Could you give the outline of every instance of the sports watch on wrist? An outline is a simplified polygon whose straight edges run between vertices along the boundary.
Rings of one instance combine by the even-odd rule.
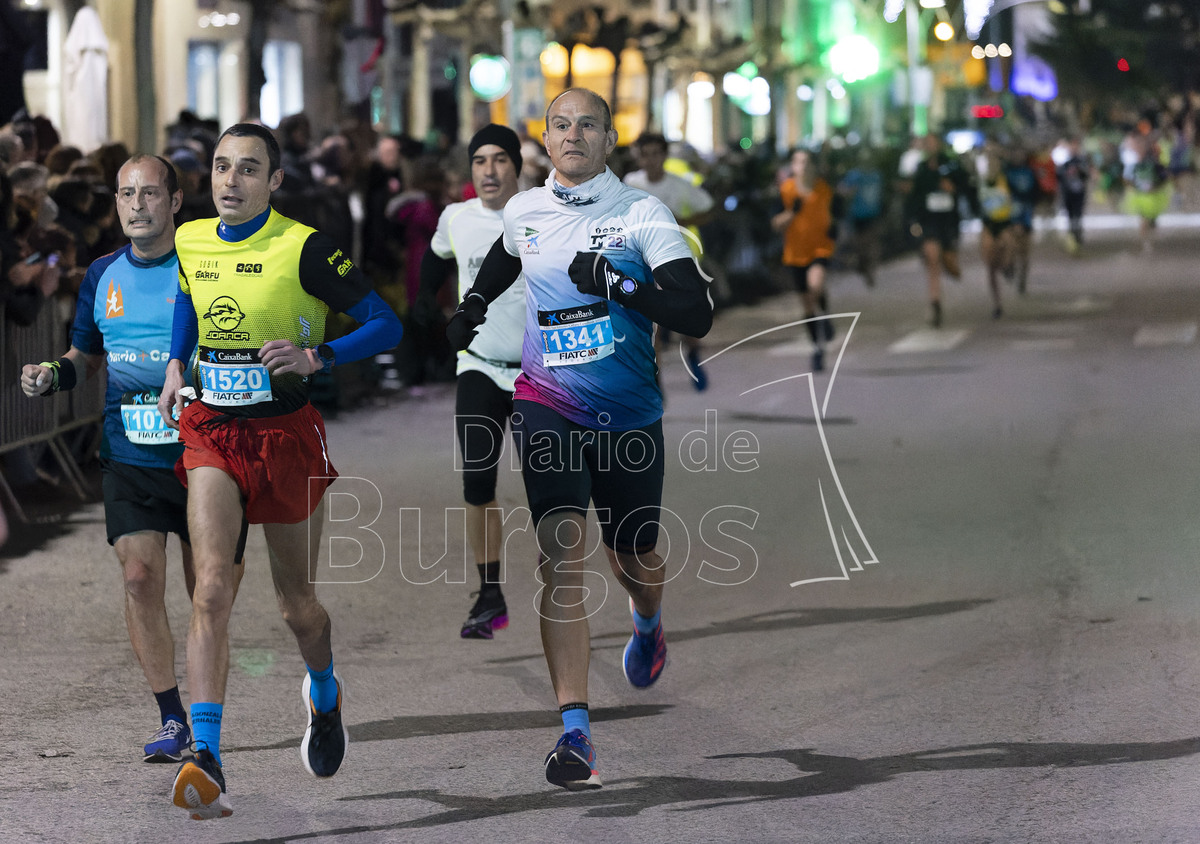
[[[321,343],[316,348],[316,353],[322,364],[322,371],[329,371],[335,364],[335,360],[336,354],[332,347],[325,343]]]
[[[623,277],[617,287],[622,297],[629,297],[637,290],[638,284],[636,280],[630,277]]]

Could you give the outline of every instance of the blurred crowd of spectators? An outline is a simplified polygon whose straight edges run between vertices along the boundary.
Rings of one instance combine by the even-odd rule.
[[[454,364],[438,319],[411,320],[418,287],[418,269],[443,207],[472,195],[466,150],[436,131],[426,139],[380,133],[359,120],[318,135],[308,114],[286,116],[276,129],[283,155],[284,182],[272,201],[278,211],[320,229],[349,246],[383,298],[406,320],[406,335],[401,348],[381,359],[364,388],[403,388],[453,378]],[[118,142],[85,151],[63,143],[49,119],[20,112],[0,132],[0,293],[9,323],[28,324],[49,303],[61,311],[65,333],[73,312],[74,295],[89,262],[123,243],[114,203],[115,173],[131,151]],[[778,188],[788,156],[779,156],[770,142],[742,148],[734,142],[721,155],[702,157],[687,145],[672,144],[669,168],[703,186],[716,200],[716,212],[700,230],[708,265],[718,268],[713,294],[718,307],[747,302],[785,288],[777,277],[781,239],[766,223],[779,208]],[[912,247],[903,201],[917,148],[869,148],[851,138],[835,137],[811,151],[819,175],[837,188],[833,209],[839,253],[835,260],[850,268],[863,248],[885,259]],[[1081,139],[1091,173],[1092,199],[1118,209],[1126,187],[1135,181],[1137,162],[1152,154],[1175,185],[1190,184],[1194,133],[1188,120],[1153,131],[1142,125],[1125,137]],[[185,195],[179,222],[215,215],[210,186],[211,156],[220,127],[184,111],[168,129],[160,152],[176,166]],[[1023,150],[1043,183],[1043,215],[1056,213],[1055,157],[1065,140]],[[549,171],[540,139],[523,135],[522,189],[544,182]],[[621,146],[610,162],[619,177],[638,166],[630,146]],[[863,184],[872,185],[872,200],[863,201]]]

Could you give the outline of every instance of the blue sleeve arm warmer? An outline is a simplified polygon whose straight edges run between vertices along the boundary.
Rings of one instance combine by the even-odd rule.
[[[328,343],[333,350],[338,364],[364,359],[394,347],[399,343],[403,330],[401,322],[394,312],[375,291],[371,291],[355,305],[344,312],[361,324],[357,329]]]
[[[198,342],[198,319],[190,295],[177,288],[175,298],[170,358],[181,360],[186,366]]]

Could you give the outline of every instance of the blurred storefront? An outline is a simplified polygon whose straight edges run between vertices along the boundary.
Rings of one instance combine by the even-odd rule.
[[[966,118],[977,95],[986,97],[998,65],[970,58],[971,43],[962,32],[967,0],[910,0],[908,12],[902,0],[453,0],[0,0],[13,3],[36,26],[41,45],[23,83],[30,110],[65,125],[67,81],[64,44],[78,10],[91,6],[108,43],[107,121],[111,138],[139,148],[161,147],[164,128],[185,111],[222,125],[253,118],[274,127],[283,116],[305,111],[320,135],[353,115],[384,131],[405,133],[423,141],[460,142],[488,120],[511,123],[538,137],[546,101],[568,85],[592,87],[613,101],[616,128],[625,141],[650,128],[707,153],[734,146],[816,144],[836,135],[874,143],[905,137],[913,124],[952,125]],[[947,41],[934,36],[939,26],[949,26]]]
[[[110,139],[137,148],[161,148],[164,128],[186,110],[224,125],[251,117],[274,127],[282,116],[303,110],[338,116],[342,99],[334,59],[341,40],[341,28],[329,26],[331,9],[347,4],[315,2],[237,2],[230,0],[96,0],[87,4],[61,0],[19,0],[21,12],[38,20],[47,45],[44,64],[24,72],[25,95],[31,112],[46,115],[59,127],[67,124],[65,41],[80,8],[93,8],[108,42],[108,122]],[[248,53],[253,42],[261,44],[263,74],[260,97],[251,105],[249,95]]]

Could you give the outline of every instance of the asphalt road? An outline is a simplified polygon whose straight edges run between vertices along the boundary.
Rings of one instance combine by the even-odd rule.
[[[332,488],[319,594],[330,610],[352,744],[342,771],[331,781],[314,781],[300,765],[302,663],[274,605],[261,531],[251,532],[247,574],[234,613],[223,753],[234,817],[198,824],[168,803],[174,767],[141,764],[139,748],[158,718],[124,632],[117,562],[104,542],[101,506],[76,507],[0,564],[0,842],[563,842],[1200,842],[1200,617],[1197,500],[1200,369],[1195,365],[1199,294],[1195,230],[1167,229],[1153,254],[1141,254],[1128,231],[1107,232],[1074,260],[1048,235],[1038,247],[1029,294],[1007,290],[1005,317],[992,321],[974,245],[967,244],[964,281],[946,286],[946,326],[928,330],[921,271],[911,257],[889,266],[871,291],[854,275],[835,273],[830,290],[837,317],[837,368],[812,377],[798,302],[788,294],[723,313],[705,344],[711,387],[693,391],[675,350],[663,356],[668,476],[663,546],[672,578],[663,610],[671,661],[657,686],[640,692],[624,683],[619,660],[629,629],[627,603],[600,558],[590,581],[593,728],[604,789],[571,795],[545,783],[540,763],[561,732],[537,635],[533,543],[517,511],[505,559],[511,626],[490,642],[458,639],[475,572],[466,572],[448,386],[339,415],[328,424],[332,458],[344,477]],[[178,642],[187,623],[187,595],[173,569],[168,602]],[[499,499],[514,511],[524,502],[518,472],[503,471]]]

